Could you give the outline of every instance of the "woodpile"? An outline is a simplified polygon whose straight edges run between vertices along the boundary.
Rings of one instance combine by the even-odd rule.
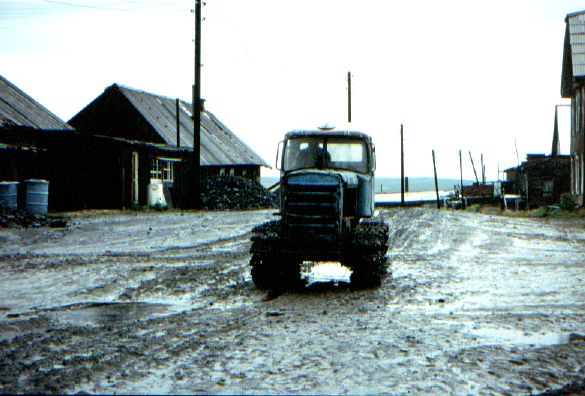
[[[0,228],[24,228],[49,227],[67,227],[67,222],[62,218],[53,218],[40,214],[32,214],[22,210],[14,210],[1,206],[0,207]]]
[[[203,209],[210,210],[250,210],[270,208],[277,208],[277,202],[276,197],[268,191],[258,182],[246,178],[235,176],[221,176],[219,177],[211,177],[202,179],[201,185],[202,191],[202,201]]]

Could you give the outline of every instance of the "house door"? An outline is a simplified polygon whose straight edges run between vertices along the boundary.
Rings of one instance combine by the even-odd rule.
[[[131,200],[133,205],[139,205],[139,157],[138,152],[132,152],[132,173],[131,196]]]

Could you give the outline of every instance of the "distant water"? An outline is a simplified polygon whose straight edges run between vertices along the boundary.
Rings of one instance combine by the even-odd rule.
[[[401,192],[400,178],[392,178],[376,177],[375,182],[375,193],[394,193]],[[408,191],[413,192],[424,192],[435,191],[434,179],[430,177],[417,177],[408,179]],[[459,186],[460,182],[460,179],[438,179],[438,186],[440,191],[453,191],[455,185]],[[269,187],[276,183],[279,179],[276,177],[261,177],[262,186]],[[469,180],[463,180],[464,184],[468,185],[473,183]]]

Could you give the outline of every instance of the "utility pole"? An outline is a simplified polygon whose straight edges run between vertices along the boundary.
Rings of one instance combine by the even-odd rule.
[[[474,164],[473,158],[471,152],[472,151],[469,151],[469,155],[471,162],[472,166],[476,181],[477,184],[479,184],[479,180],[477,174]]]
[[[461,205],[462,209],[465,209],[465,205],[463,189],[462,167],[462,155],[461,150],[459,150],[460,168],[460,189],[461,189],[460,193]]]
[[[404,161],[403,132],[403,124],[401,124],[400,135],[401,158],[401,206],[404,206],[405,202],[405,189],[404,168]]]
[[[481,162],[482,176],[482,183],[485,184],[486,182],[485,171],[485,167],[483,159],[483,153],[481,153],[481,157],[480,158]]]
[[[434,177],[436,196],[436,201],[437,207],[439,210],[441,206],[440,203],[439,193],[438,182],[437,174],[435,156],[435,151],[433,148],[432,153],[432,154],[434,173]]]
[[[193,208],[201,208],[201,180],[200,157],[200,143],[202,100],[201,99],[201,12],[201,4],[202,0],[195,0],[195,46],[194,63],[195,67],[194,74],[193,97],[192,104],[192,112],[194,127],[193,154]]]
[[[351,90],[351,72],[348,71],[347,75],[348,91],[348,123],[351,123],[351,107],[352,103]]]

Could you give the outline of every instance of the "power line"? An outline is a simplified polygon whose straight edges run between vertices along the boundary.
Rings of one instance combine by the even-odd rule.
[[[110,7],[105,7],[88,4],[82,4],[56,0],[40,0],[44,2],[55,4],[68,6],[72,7],[85,8],[114,11],[129,11],[129,9],[114,8]]]
[[[130,12],[134,11],[149,12],[159,12],[170,6],[177,6],[185,4],[184,2],[164,2],[156,1],[158,2],[146,1],[122,1],[131,7],[125,8],[99,5],[88,3],[78,3],[69,1],[57,0],[41,0],[42,2],[70,7],[90,9],[106,11],[115,11]],[[188,9],[188,6],[184,6],[180,8],[168,9],[166,11],[182,11]],[[147,6],[152,8],[143,8],[143,6]]]

